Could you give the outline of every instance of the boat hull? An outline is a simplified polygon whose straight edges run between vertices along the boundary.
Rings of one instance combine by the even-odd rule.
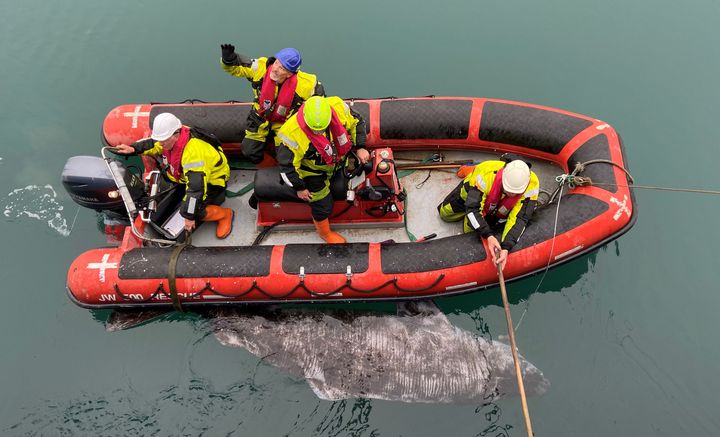
[[[80,306],[94,308],[221,305],[237,303],[334,302],[416,299],[465,293],[497,285],[497,272],[484,245],[472,234],[452,235],[424,242],[384,243],[380,233],[376,241],[341,244],[286,244],[246,246],[162,248],[146,247],[127,230],[120,247],[93,249],[79,256],[69,268],[68,289],[71,299]],[[556,109],[511,101],[458,97],[399,98],[347,101],[369,122],[368,148],[390,147],[394,150],[457,150],[499,153],[510,152],[554,164],[566,174],[572,172],[577,163],[597,162],[586,167],[582,175],[590,178],[596,185],[562,188],[558,204],[539,209],[510,255],[504,274],[507,280],[518,279],[558,265],[592,251],[627,232],[636,220],[635,198],[623,169],[627,169],[622,142],[613,128],[600,120]],[[152,117],[164,111],[174,112],[187,124],[196,125],[217,134],[230,154],[237,152],[249,104],[235,103],[204,104],[189,103],[172,105],[126,105],[109,112],[102,130],[108,146],[135,141],[149,135]]]

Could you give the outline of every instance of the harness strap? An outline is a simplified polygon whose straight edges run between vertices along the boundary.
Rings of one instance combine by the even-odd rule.
[[[188,234],[185,242],[181,245],[175,246],[170,256],[168,268],[168,282],[170,291],[170,295],[175,311],[184,312],[177,293],[176,282],[176,268],[178,259],[180,254],[186,247],[190,246],[191,242],[190,235]]]

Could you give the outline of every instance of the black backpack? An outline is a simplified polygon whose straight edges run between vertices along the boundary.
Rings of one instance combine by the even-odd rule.
[[[215,135],[204,130],[196,127],[191,127],[190,130],[192,138],[197,138],[208,143],[209,144],[219,151],[222,151],[222,144],[219,140]]]

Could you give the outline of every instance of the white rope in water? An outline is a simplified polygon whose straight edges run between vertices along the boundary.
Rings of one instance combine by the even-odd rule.
[[[626,169],[613,162],[606,160],[594,160],[579,164],[572,173],[560,175],[556,179],[560,186],[556,192],[551,195],[548,202],[553,202],[556,193],[558,193],[557,202],[551,249],[547,264],[542,276],[535,289],[531,295],[537,292],[542,284],[551,264],[557,230],[561,196],[562,198],[563,186],[567,183],[572,188],[585,185],[608,186],[655,190],[661,191],[682,192],[720,195],[720,191],[715,190],[680,188],[652,186],[635,185],[632,177]],[[609,183],[595,183],[589,178],[576,176],[584,170],[586,165],[596,163],[608,163],[616,166],[625,172],[628,178],[630,183],[626,185]],[[515,328],[517,332],[529,308],[529,297],[525,308]]]
[[[665,187],[653,186],[635,185],[635,184],[626,185],[607,183],[598,183],[592,182],[591,185],[600,186],[609,186],[629,188],[637,189],[645,189],[662,191],[683,192],[705,194],[709,194],[720,195],[720,191],[714,190],[697,189],[681,188]]]
[[[78,207],[72,223],[68,232],[68,237],[72,232],[72,231],[74,228],[80,209],[80,207]]]
[[[553,234],[551,248],[549,254],[548,261],[540,280],[537,285],[534,291],[529,296],[522,314],[515,328],[516,333],[517,332],[528,310],[529,306],[529,301],[530,297],[538,291],[549,269],[550,264],[552,260],[553,250],[554,252],[555,239],[557,231],[557,226],[558,222],[560,205],[562,196],[563,187],[568,175],[562,175],[562,182],[560,182],[559,192],[557,200],[557,204],[554,222]]]

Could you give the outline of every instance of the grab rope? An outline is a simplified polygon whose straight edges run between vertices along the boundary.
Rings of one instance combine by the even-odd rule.
[[[230,294],[223,293],[213,288],[211,282],[207,281],[202,289],[195,291],[183,297],[190,300],[205,292],[209,292],[214,295],[231,299],[238,299],[256,290],[269,299],[284,299],[290,297],[298,290],[303,290],[313,297],[323,298],[335,295],[346,289],[359,293],[369,295],[392,284],[399,293],[418,293],[432,289],[445,278],[445,274],[440,273],[430,285],[419,287],[404,287],[399,284],[398,277],[394,277],[377,286],[368,289],[358,288],[352,284],[353,280],[351,273],[344,282],[334,290],[323,292],[318,292],[311,289],[306,285],[304,274],[300,274],[298,282],[291,290],[283,294],[273,294],[265,290],[258,285],[256,280],[246,289],[238,293]],[[116,294],[124,300],[140,303],[147,303],[162,294],[171,298],[174,307],[178,310],[179,300],[176,289],[173,293],[173,284],[170,292],[165,291],[164,285],[161,281],[157,288],[148,298],[142,299],[133,298],[134,294],[122,292],[117,283],[113,285]]]

